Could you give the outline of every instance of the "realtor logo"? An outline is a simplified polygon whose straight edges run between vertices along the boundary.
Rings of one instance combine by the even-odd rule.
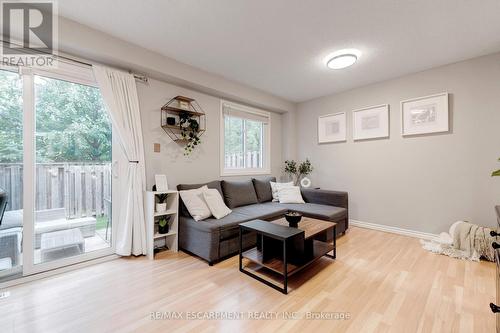
[[[1,1],[1,24],[3,41],[1,50],[2,58],[2,62],[9,62],[12,64],[28,66],[53,66],[54,58],[51,56],[56,52],[57,29],[57,20],[56,5],[55,1],[46,0],[44,1]]]

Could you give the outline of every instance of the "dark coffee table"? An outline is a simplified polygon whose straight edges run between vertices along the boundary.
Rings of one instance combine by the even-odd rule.
[[[288,292],[288,277],[298,272],[323,256],[327,256],[332,259],[336,259],[336,223],[309,218],[303,218],[297,229],[290,227],[284,218],[276,221],[269,222],[261,220],[255,220],[240,224],[239,234],[240,238],[239,243],[239,270],[261,282],[285,294]],[[282,276],[283,280],[283,288],[265,279],[243,265],[243,258],[255,264],[260,268],[264,268]],[[256,246],[244,251],[242,247],[242,234],[246,231],[255,232],[257,239]]]

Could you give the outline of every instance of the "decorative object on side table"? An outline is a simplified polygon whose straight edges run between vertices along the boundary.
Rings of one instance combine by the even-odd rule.
[[[346,112],[340,113],[321,116],[318,119],[318,143],[346,142]]]
[[[163,191],[168,191],[168,183],[166,175],[155,175],[155,185],[153,188],[154,191],[165,192]]]
[[[158,220],[158,233],[161,234],[166,234],[169,232],[169,228],[168,219],[164,217],[163,217]]]
[[[173,98],[161,108],[161,125],[164,130],[172,140],[180,144],[184,145],[184,156],[190,155],[193,151],[201,142],[200,138],[206,129],[206,120],[205,114],[201,107],[194,99],[182,96],[177,96]]]
[[[292,211],[287,211],[289,212],[285,213],[285,218],[289,224],[290,227],[296,228],[298,227],[298,223],[300,222],[302,218],[302,214],[298,212]]]
[[[444,93],[434,95],[416,98],[404,101],[401,102],[402,124],[402,136],[445,132],[449,132],[449,120],[448,97],[448,93]]]
[[[308,158],[304,161],[299,163],[294,160],[286,160],[285,163],[285,168],[284,170],[286,174],[290,175],[293,179],[295,186],[298,186],[303,176],[306,176],[310,174],[313,170],[313,168]],[[309,182],[309,187],[310,185],[310,180]]]
[[[379,138],[389,138],[389,104],[374,106],[353,111],[353,140],[363,140]]]
[[[311,185],[311,180],[307,177],[305,177],[300,181],[300,185],[304,188],[309,188]]]

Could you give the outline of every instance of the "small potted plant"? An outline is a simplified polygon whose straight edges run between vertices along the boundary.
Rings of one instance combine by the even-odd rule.
[[[156,204],[156,211],[158,212],[162,212],[166,211],[166,206],[167,206],[166,202],[168,195],[169,194],[164,193],[162,194],[157,194],[158,201]]]
[[[164,217],[163,217],[159,219],[158,224],[159,228],[158,229],[158,233],[161,234],[167,234],[169,231],[169,227],[168,220]]]

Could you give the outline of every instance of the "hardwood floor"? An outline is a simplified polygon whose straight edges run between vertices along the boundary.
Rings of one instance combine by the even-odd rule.
[[[495,265],[487,262],[475,263],[432,254],[421,249],[419,241],[408,237],[352,227],[346,235],[338,240],[337,261],[322,258],[313,267],[290,278],[290,294],[284,295],[239,272],[236,256],[212,267],[202,261],[183,253],[162,255],[158,260],[150,261],[145,258],[119,259],[11,288],[11,296],[0,300],[0,332],[145,332],[188,331],[207,332],[217,331],[230,332],[321,331],[352,332],[495,332],[494,316],[487,305],[495,299]],[[243,312],[244,320],[186,320],[188,315],[193,316],[197,310],[204,316]],[[333,316],[335,312],[348,314],[350,318],[343,320],[303,318],[310,312]],[[174,311],[184,318],[179,320],[165,319],[166,314]],[[160,312],[158,320],[151,319],[151,312]],[[283,314],[296,315],[296,319],[284,319]]]

